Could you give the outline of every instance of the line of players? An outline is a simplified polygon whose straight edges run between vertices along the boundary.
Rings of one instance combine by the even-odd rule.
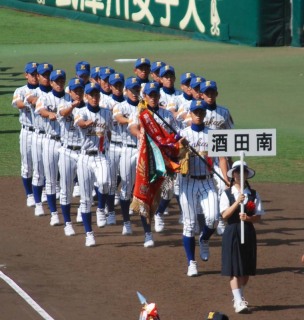
[[[91,211],[93,192],[95,192],[98,200],[96,215],[97,227],[116,224],[114,205],[118,182],[116,177],[120,177],[120,202],[123,219],[123,236],[132,234],[129,209],[135,177],[137,154],[138,123],[137,106],[141,95],[150,105],[154,103],[157,110],[166,110],[164,115],[177,132],[191,125],[192,121],[190,107],[196,108],[196,101],[202,102],[206,111],[204,125],[212,129],[228,129],[234,126],[232,118],[227,108],[216,105],[218,92],[216,83],[190,72],[183,73],[180,77],[180,90],[175,88],[176,77],[174,67],[160,61],[150,63],[148,58],[138,58],[134,66],[134,75],[126,79],[122,73],[116,72],[112,67],[91,67],[87,61],[79,61],[75,67],[76,77],[70,79],[66,88],[66,75],[64,70],[60,69],[53,70],[51,63],[26,63],[25,70],[26,84],[15,91],[12,104],[19,109],[21,126],[20,139],[21,165],[21,175],[27,198],[27,206],[35,206],[35,216],[45,215],[42,203],[42,191],[45,186],[48,206],[51,213],[50,226],[60,225],[56,201],[56,187],[60,172],[60,202],[66,236],[75,235],[70,215],[73,186],[80,189],[80,204],[76,222],[83,222],[86,234],[85,246],[95,246],[95,239],[92,227],[92,216]],[[179,202],[181,176],[177,175],[175,181],[167,179],[162,191],[161,200],[155,214],[154,227],[156,232],[163,232],[165,227],[164,214],[174,194]],[[212,223],[213,227],[200,238],[200,253],[202,260],[207,261],[209,257],[209,239],[215,229],[215,223],[218,218],[218,214]],[[144,247],[153,247],[154,243],[150,225],[141,216],[145,235]],[[200,226],[199,233],[207,222],[202,209],[197,216],[196,226]],[[228,182],[226,169],[220,169],[219,160],[215,159],[213,164],[216,171]],[[225,184],[215,176],[218,195],[224,190]],[[218,226],[218,233],[223,234],[224,223]]]

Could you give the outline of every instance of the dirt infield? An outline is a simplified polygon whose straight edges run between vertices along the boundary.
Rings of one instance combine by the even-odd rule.
[[[211,257],[208,263],[200,261],[197,249],[199,277],[191,278],[186,276],[186,259],[181,240],[182,227],[177,223],[179,214],[175,200],[170,206],[170,214],[166,219],[166,232],[162,234],[155,234],[156,248],[148,249],[143,248],[143,233],[138,217],[132,217],[134,235],[127,237],[121,235],[121,217],[118,218],[118,225],[99,229],[94,225],[98,245],[94,248],[85,248],[84,243],[84,231],[82,225],[75,225],[77,236],[68,238],[64,236],[63,226],[53,227],[49,226],[49,216],[35,218],[33,208],[26,207],[20,178],[0,178],[1,197],[0,248],[0,271],[12,279],[24,290],[55,320],[74,319],[105,320],[138,319],[140,305],[135,292],[140,291],[151,302],[157,303],[162,320],[204,320],[208,311],[217,310],[225,313],[232,319],[268,320],[303,319],[304,309],[304,266],[301,262],[301,258],[304,253],[304,224],[303,205],[304,185],[251,184],[260,192],[267,214],[260,225],[256,226],[258,237],[258,275],[250,279],[245,298],[249,301],[251,313],[247,315],[235,315],[232,305],[232,298],[227,278],[220,276],[221,262],[221,238],[215,235],[211,241]],[[7,283],[0,279],[0,320],[15,320],[42,319]],[[78,199],[74,199],[72,214],[73,222],[76,217],[76,207]]]

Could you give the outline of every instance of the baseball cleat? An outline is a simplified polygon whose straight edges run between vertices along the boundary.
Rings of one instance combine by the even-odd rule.
[[[198,275],[197,264],[197,262],[192,260],[191,259],[188,267],[187,276],[192,277],[194,277]]]
[[[35,209],[35,216],[43,216],[45,214],[44,211],[42,203],[37,203]]]
[[[58,213],[59,212],[52,212],[51,215],[50,225],[52,226],[56,226],[60,224]]]
[[[104,209],[97,208],[96,215],[96,222],[98,227],[101,228],[106,226],[107,222],[106,214],[105,213]]]
[[[35,206],[35,202],[33,194],[31,194],[27,196],[27,206],[29,207],[33,207]]]
[[[147,232],[145,235],[145,239],[144,246],[145,248],[154,247],[154,245],[153,236],[151,232]]]
[[[241,300],[234,303],[234,308],[236,313],[247,313],[248,311],[248,302],[244,300]]]
[[[132,235],[133,231],[132,233],[132,229],[131,222],[129,221],[125,222],[124,222],[123,228],[122,231],[122,235]]]
[[[209,241],[207,240],[200,239],[199,243],[200,247],[200,256],[203,261],[208,261],[210,256],[209,247]]]
[[[116,225],[116,219],[115,212],[109,212],[107,219],[107,224],[110,225]]]
[[[65,227],[64,228],[64,232],[66,236],[74,236],[75,234],[75,232],[72,225],[72,222],[67,222]]]
[[[91,232],[87,232],[86,235],[86,239],[85,246],[90,247],[92,247],[96,245],[95,239],[93,231]]]
[[[165,223],[164,222],[163,217],[157,214],[156,214],[154,218],[155,222],[155,232],[163,232],[165,227]]]

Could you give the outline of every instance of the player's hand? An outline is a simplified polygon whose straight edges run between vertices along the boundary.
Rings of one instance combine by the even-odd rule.
[[[240,194],[238,197],[238,199],[236,200],[238,204],[240,204],[244,201],[245,197],[245,195],[244,194]]]
[[[86,128],[87,128],[93,125],[94,121],[93,123],[93,120],[87,120],[86,123]]]
[[[49,120],[54,121],[58,118],[57,117],[55,113],[51,112],[50,111],[48,118],[49,116]]]
[[[74,100],[71,105],[73,108],[78,107],[80,105],[80,101],[78,100]]]
[[[239,216],[240,216],[240,220],[242,221],[246,221],[247,219],[247,214],[245,213],[240,213]]]

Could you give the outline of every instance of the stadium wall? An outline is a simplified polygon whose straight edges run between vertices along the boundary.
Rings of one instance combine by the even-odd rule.
[[[254,46],[284,46],[288,45],[303,46],[304,0],[248,0],[244,1],[234,0],[102,0],[0,0],[0,5],[51,16],[57,16],[89,22],[128,28],[134,28],[139,30],[182,35],[197,39],[243,44]]]

